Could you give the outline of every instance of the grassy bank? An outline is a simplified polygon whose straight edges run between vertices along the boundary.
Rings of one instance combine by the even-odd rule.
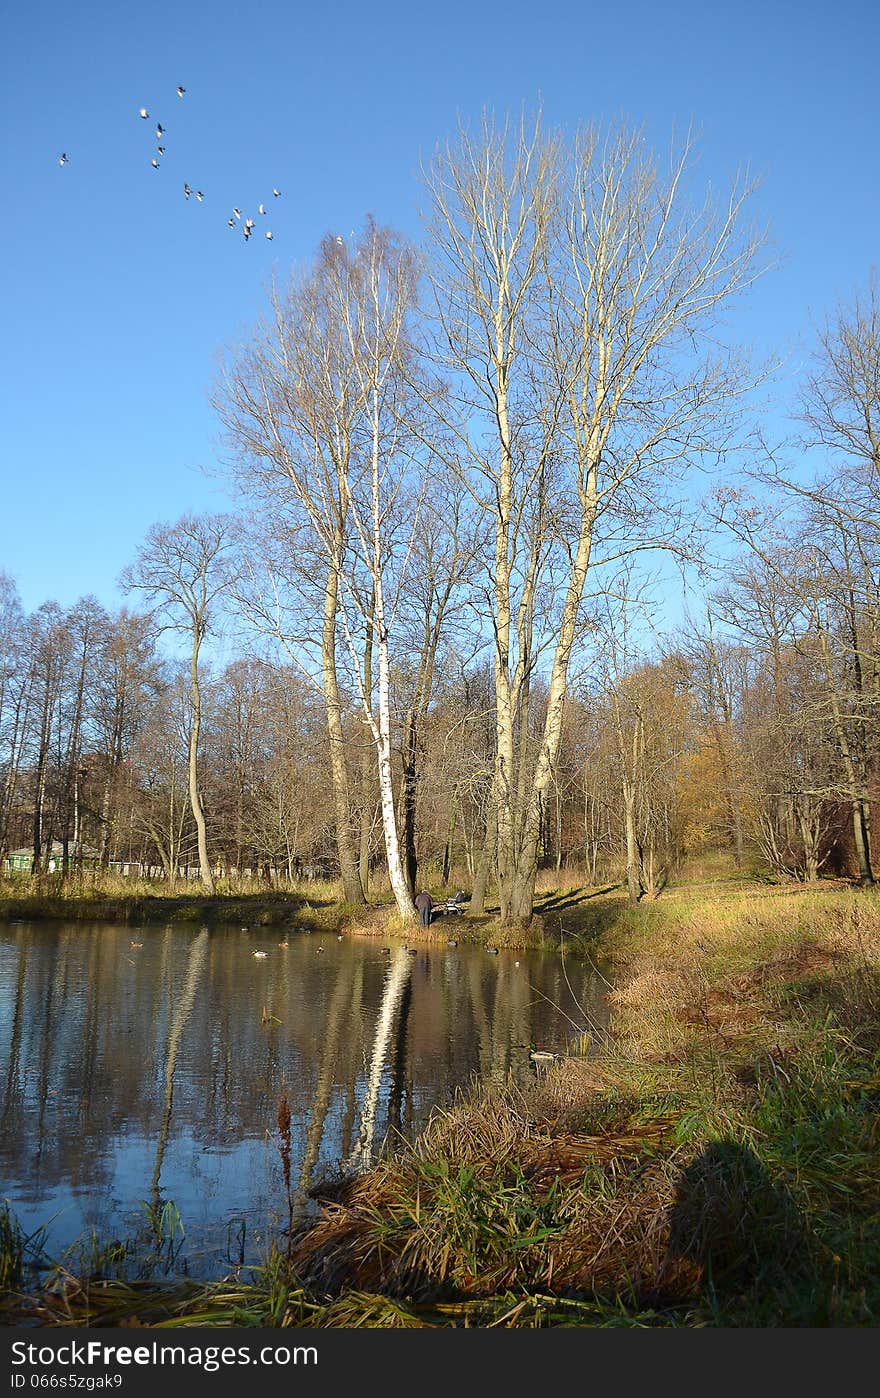
[[[541,1071],[528,1094],[509,1086],[436,1114],[419,1140],[390,1154],[366,1175],[326,1190],[320,1217],[246,1282],[165,1288],[56,1274],[48,1289],[22,1303],[8,1286],[7,1317],[53,1324],[238,1324],[332,1326],[704,1326],[874,1326],[880,1314],[880,895],[848,889],[730,890],[723,894],[684,888],[632,909],[615,891],[558,890],[542,900],[543,936],[613,968],[613,1039],[599,1058],[561,1060]],[[8,1223],[6,1278],[18,1277]]]
[[[599,1060],[558,1062],[526,1097],[510,1089],[436,1117],[420,1141],[340,1192],[292,1254],[296,1274],[312,1293],[344,1297],[347,1290],[391,1299],[417,1323],[539,1324],[768,1325],[875,1325],[880,1317],[880,905],[876,893],[794,891],[708,899],[684,893],[632,910],[615,898],[588,899],[577,924],[567,908],[571,944],[605,949],[616,965],[613,1043]]]
[[[341,901],[334,883],[311,883],[279,890],[257,883],[219,885],[215,894],[207,897],[195,883],[182,883],[170,889],[167,884],[105,875],[64,880],[59,877],[18,875],[0,881],[0,921],[31,920],[102,922],[138,926],[174,923],[199,925],[294,926],[336,930],[351,920],[352,909]]]

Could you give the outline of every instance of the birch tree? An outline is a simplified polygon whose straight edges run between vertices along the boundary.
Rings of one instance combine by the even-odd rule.
[[[719,347],[718,322],[723,306],[756,277],[761,236],[740,229],[750,188],[738,181],[718,207],[709,195],[694,204],[685,189],[695,152],[687,139],[662,168],[638,132],[586,129],[568,146],[536,122],[498,125],[487,115],[475,136],[461,128],[456,141],[440,149],[425,173],[440,358],[456,392],[447,420],[470,490],[494,531],[494,555],[485,591],[495,655],[497,751],[495,778],[501,916],[506,921],[528,921],[532,914],[541,813],[554,778],[570,672],[590,576],[634,548],[673,545],[673,487],[685,468],[717,452],[730,441],[731,413],[749,380],[735,354]],[[526,757],[523,729],[530,682],[540,667],[545,672],[549,702],[536,761]]]
[[[259,613],[290,646],[292,658],[297,658],[296,635],[282,619],[278,576],[290,582],[302,617],[322,587],[321,677],[327,712],[341,869],[347,897],[364,901],[352,828],[340,682],[342,664],[365,732],[374,745],[389,877],[401,917],[410,922],[416,917],[401,857],[392,770],[391,637],[413,555],[413,532],[419,509],[419,440],[413,432],[412,380],[416,357],[411,331],[420,269],[414,252],[401,240],[370,222],[355,246],[325,238],[314,267],[295,276],[286,296],[273,290],[271,320],[258,326],[248,345],[224,371],[214,400],[234,448],[237,479],[297,545],[297,557],[283,558],[265,593],[250,602],[251,614]]]

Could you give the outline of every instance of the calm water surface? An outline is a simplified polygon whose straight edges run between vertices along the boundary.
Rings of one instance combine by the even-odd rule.
[[[534,1074],[526,1046],[531,1042],[562,1048],[583,1023],[605,1024],[604,984],[576,962],[553,953],[500,952],[442,942],[409,954],[375,940],[291,931],[287,948],[278,944],[284,932],[13,923],[0,925],[0,1199],[8,1199],[26,1231],[48,1226],[48,1250],[53,1256],[88,1237],[129,1239],[154,1249],[155,1265],[203,1278],[259,1259],[287,1221],[287,1201],[277,1120],[281,1094],[286,1092],[291,1114],[291,1186],[299,1211],[309,1209],[308,1187],[336,1169],[367,1165],[391,1130],[413,1137],[435,1104],[447,1105],[476,1078],[529,1080]],[[148,1224],[170,1203],[160,1235]],[[184,1224],[166,1246],[175,1209]]]

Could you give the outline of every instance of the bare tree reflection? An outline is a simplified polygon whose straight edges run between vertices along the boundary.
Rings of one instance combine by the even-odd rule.
[[[209,935],[207,928],[203,928],[190,945],[186,980],[179,1000],[176,1006],[169,1033],[166,1062],[164,1108],[157,1145],[151,1189],[151,1200],[154,1210],[160,1206],[160,1177],[164,1155],[168,1139],[173,1103],[174,1077],[181,1034],[193,1008],[199,983],[204,967],[208,947]]]
[[[340,1044],[344,1029],[349,1028],[349,1017],[353,998],[360,1000],[360,989],[356,998],[352,993],[355,976],[354,964],[350,958],[345,958],[340,966],[328,1008],[315,1095],[311,1111],[297,1189],[297,1203],[301,1206],[308,1194],[315,1166],[318,1159],[331,1098]],[[363,967],[361,962],[358,967],[358,980],[362,979]]]

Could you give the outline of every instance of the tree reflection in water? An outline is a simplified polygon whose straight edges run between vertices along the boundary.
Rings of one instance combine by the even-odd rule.
[[[227,929],[146,928],[135,951],[128,927],[48,924],[0,926],[0,1082],[3,1091],[0,1172],[4,1191],[28,1232],[52,1220],[49,1246],[56,1253],[89,1228],[103,1238],[130,1236],[142,1227],[144,1194],[154,1213],[172,1200],[182,1216],[191,1275],[213,1276],[229,1259],[229,1238],[247,1236],[235,1258],[255,1261],[289,1215],[274,1127],[283,1091],[290,1103],[292,1176],[298,1210],[315,1208],[308,1194],[317,1175],[373,1160],[389,1133],[415,1134],[435,1104],[446,1106],[476,1079],[531,1078],[527,1043],[562,1044],[569,1035],[573,995],[602,1022],[604,986],[585,969],[567,988],[556,955],[512,953],[489,959],[479,947],[440,945],[387,957],[373,941],[325,937],[325,956],[314,956],[316,937],[291,936],[285,950],[267,928],[264,961],[251,956],[260,936]]]

